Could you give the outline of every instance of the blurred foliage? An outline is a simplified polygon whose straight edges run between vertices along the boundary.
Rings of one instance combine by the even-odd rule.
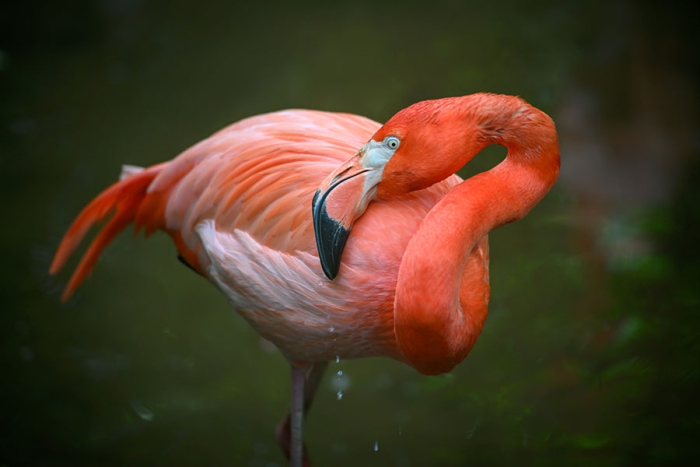
[[[146,165],[167,159],[236,119],[288,106],[354,112],[382,121],[398,109],[422,99],[484,91],[519,94],[563,123],[567,99],[583,89],[601,103],[590,139],[629,141],[624,132],[654,95],[635,91],[640,70],[672,73],[673,87],[654,85],[658,98],[656,130],[674,126],[678,115],[697,133],[697,92],[692,86],[683,99],[672,97],[698,78],[698,21],[689,2],[419,2],[251,3],[70,0],[62,2],[13,2],[0,7],[0,191],[3,209],[0,330],[3,382],[0,388],[0,465],[283,465],[272,431],[288,405],[288,368],[206,282],[178,264],[170,241],[161,234],[142,242],[123,234],[105,253],[93,276],[66,306],[57,301],[66,276],[48,277],[47,270],[54,248],[77,211],[118,175],[122,162]],[[428,378],[401,364],[384,359],[331,363],[328,380],[341,368],[350,384],[339,402],[332,384],[323,384],[307,423],[307,444],[317,465],[600,465],[693,465],[699,463],[700,297],[698,142],[665,151],[683,168],[667,198],[641,203],[647,187],[637,181],[632,201],[609,198],[600,177],[587,187],[563,180],[526,219],[491,233],[492,302],[488,322],[472,354],[450,375]],[[502,160],[503,150],[490,148],[461,172],[467,177]],[[577,149],[566,125],[561,125],[563,167]],[[616,162],[630,173],[644,153]],[[592,204],[601,221],[587,224]]]

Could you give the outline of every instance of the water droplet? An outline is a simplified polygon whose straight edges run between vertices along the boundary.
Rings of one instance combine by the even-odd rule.
[[[378,442],[376,439],[374,445],[374,450],[375,452],[378,451]]]
[[[337,393],[337,400],[341,400],[343,397],[343,392],[339,390]]]
[[[335,377],[330,379],[329,383],[334,393],[341,394],[347,391],[351,385],[351,382],[349,376],[341,370],[338,370]],[[342,396],[338,397],[339,400]]]
[[[402,433],[402,428],[400,425],[399,428],[398,434],[401,435]]]
[[[335,328],[334,325],[330,325],[329,328],[329,330],[331,333],[334,332]]]
[[[142,419],[149,422],[153,420],[155,415],[150,409],[143,405],[140,401],[136,400],[131,400],[130,404],[135,413]]]
[[[339,363],[340,359],[339,355],[336,355],[336,360],[335,358],[336,363]]]

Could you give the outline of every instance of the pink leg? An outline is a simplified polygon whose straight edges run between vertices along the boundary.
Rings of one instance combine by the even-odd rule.
[[[321,381],[328,362],[320,362],[314,364],[306,371],[291,365],[292,385],[292,395],[290,411],[283,421],[278,425],[276,437],[286,456],[290,461],[290,467],[310,467],[308,453],[303,443],[302,426],[303,419],[308,411],[316,391]]]

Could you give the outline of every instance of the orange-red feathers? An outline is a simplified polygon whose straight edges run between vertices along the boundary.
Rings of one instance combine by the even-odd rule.
[[[69,282],[62,299],[67,299],[90,272],[103,248],[131,222],[148,234],[157,229],[169,233],[183,258],[225,294],[233,307],[264,337],[273,342],[290,361],[315,361],[383,355],[397,358],[430,375],[447,371],[465,357],[481,330],[488,305],[488,258],[485,235],[494,228],[522,217],[550,190],[560,167],[556,131],[550,117],[515,97],[480,94],[417,104],[397,114],[383,126],[359,116],[300,110],[283,111],[250,118],[225,128],[166,163],[134,173],[101,193],[77,218],[60,246],[50,272],[57,273],[93,224],[114,213],[93,241]],[[384,135],[401,138],[401,145],[385,166],[377,189],[379,196],[356,222],[347,243],[338,276],[332,282],[325,280],[315,248],[311,205],[315,190],[374,135],[375,142]],[[487,142],[508,146],[508,158],[496,167],[465,182],[449,174],[469,161]],[[394,196],[382,197],[383,183]]]
[[[128,176],[109,187],[84,208],[68,230],[59,246],[50,268],[50,273],[55,274],[61,269],[87,233],[91,226],[101,221],[111,213],[114,213],[100,231],[84,255],[60,298],[64,301],[68,299],[91,271],[102,251],[115,237],[121,231],[138,217],[140,221],[136,223],[136,231],[145,226],[147,234],[160,227],[159,223],[163,218],[162,213],[150,213],[144,216],[143,201],[147,197],[149,185],[166,164],[159,164]],[[151,209],[158,205],[151,204]]]

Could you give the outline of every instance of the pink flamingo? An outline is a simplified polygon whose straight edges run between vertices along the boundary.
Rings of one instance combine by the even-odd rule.
[[[487,94],[473,95],[419,102],[397,113],[384,126],[356,115],[300,110],[282,111],[249,118],[229,126],[168,162],[142,169],[127,166],[121,180],[104,191],[82,211],[63,238],[49,271],[57,274],[92,225],[113,213],[91,244],[68,283],[61,299],[67,300],[93,268],[102,249],[131,222],[148,235],[160,229],[170,234],[183,261],[225,293],[231,304],[262,336],[274,343],[290,363],[292,384],[290,412],[278,427],[277,438],[294,467],[309,463],[303,451],[302,424],[328,360],[384,356],[404,362],[426,375],[446,373],[466,357],[480,333],[486,318],[490,290],[488,268],[488,231],[524,217],[549,190],[557,178],[560,164],[556,130],[550,117],[517,97]],[[453,174],[489,143],[508,147],[506,159],[493,169],[463,181]]]

